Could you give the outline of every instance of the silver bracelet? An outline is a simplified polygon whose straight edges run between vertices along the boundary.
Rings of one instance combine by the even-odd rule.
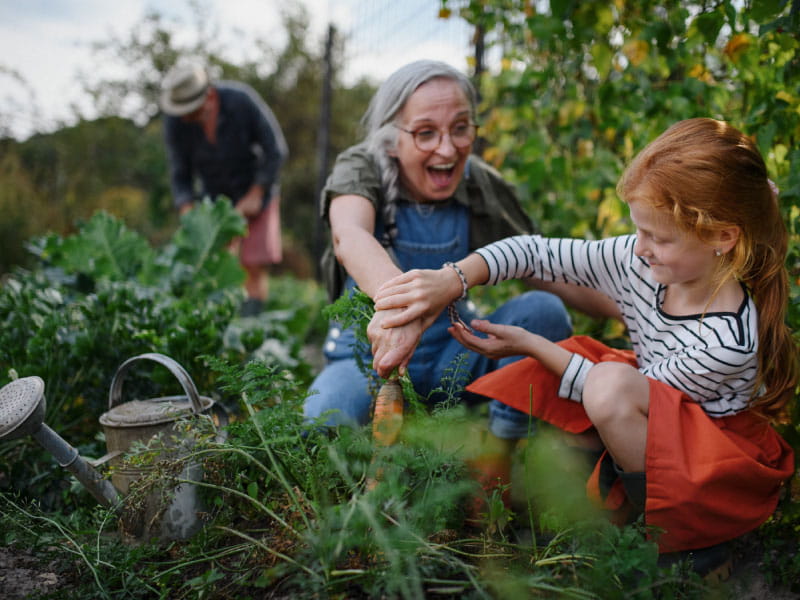
[[[456,273],[460,280],[462,285],[462,295],[456,300],[462,300],[467,297],[468,289],[468,284],[465,276],[463,272],[459,266],[453,262],[448,261],[442,265],[453,269]]]
[[[442,265],[452,268],[458,276],[462,285],[462,293],[460,297],[448,305],[448,316],[452,325],[460,324],[466,328],[471,334],[473,331],[460,317],[456,308],[456,303],[461,300],[467,298],[468,286],[465,275],[458,265],[453,262],[448,261]]]

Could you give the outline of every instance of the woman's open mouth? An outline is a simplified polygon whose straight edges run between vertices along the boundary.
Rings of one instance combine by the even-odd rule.
[[[453,161],[452,163],[433,165],[427,167],[427,171],[433,182],[438,187],[447,187],[452,181],[456,164]]]

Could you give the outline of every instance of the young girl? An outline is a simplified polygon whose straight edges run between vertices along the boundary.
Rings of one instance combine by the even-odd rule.
[[[644,510],[646,523],[662,531],[657,539],[662,553],[710,547],[754,529],[774,511],[782,484],[794,469],[793,452],[768,423],[781,415],[794,392],[798,377],[798,351],[784,320],[788,296],[786,264],[787,234],[778,206],[777,190],[767,177],[766,167],[754,143],[728,123],[698,117],[675,124],[643,150],[624,173],[617,189],[629,207],[636,234],[597,241],[516,236],[485,246],[457,263],[433,271],[410,271],[387,282],[376,296],[376,310],[406,308],[382,323],[387,328],[438,313],[469,286],[531,276],[554,281],[568,281],[600,290],[615,299],[631,338],[633,353],[618,351],[581,336],[556,344],[518,328],[474,320],[471,327],[487,336],[478,337],[456,321],[450,332],[465,346],[493,358],[519,354],[530,356],[475,381],[468,389],[539,417],[569,432],[597,435],[620,478],[605,500],[628,498]],[[376,364],[386,370],[396,359],[389,347],[375,350]],[[602,462],[598,462],[588,488],[596,494]]]

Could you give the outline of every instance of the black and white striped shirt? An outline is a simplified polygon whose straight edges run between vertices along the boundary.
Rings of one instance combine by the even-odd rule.
[[[478,250],[488,265],[490,285],[508,279],[535,277],[548,281],[565,281],[601,290],[614,299],[620,309],[631,339],[640,372],[684,392],[701,405],[709,416],[716,417],[734,414],[745,409],[752,394],[757,371],[757,314],[755,305],[747,292],[737,312],[711,312],[703,315],[673,316],[661,310],[665,287],[653,280],[650,268],[646,261],[634,255],[635,234],[597,241],[569,239],[549,239],[534,235],[507,238]],[[580,402],[586,376],[593,363],[574,354],[560,382],[559,396]]]

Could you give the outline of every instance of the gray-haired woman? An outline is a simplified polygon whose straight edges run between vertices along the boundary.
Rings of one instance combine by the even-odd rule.
[[[339,264],[329,260],[329,281],[335,280],[336,267],[343,266],[342,286],[328,286],[333,298],[357,286],[372,298],[384,282],[409,269],[437,268],[465,257],[470,251],[507,236],[530,232],[534,229],[511,188],[494,169],[470,153],[476,136],[476,94],[468,78],[453,67],[439,61],[423,60],[408,64],[391,75],[376,92],[364,117],[367,139],[339,155],[322,195],[321,210],[331,229],[332,249]],[[463,348],[447,331],[450,324],[447,314],[441,314],[434,320],[413,322],[401,327],[386,329],[379,322],[392,311],[378,311],[368,329],[373,347],[390,348],[404,357],[395,363],[407,370],[417,392],[432,403],[442,398],[432,391],[441,385],[443,374],[463,384],[519,357],[493,361]],[[326,425],[367,424],[371,401],[367,377],[358,368],[353,332],[332,323],[323,349],[328,363],[313,383],[304,408],[306,419],[313,420],[324,414]],[[571,323],[561,299],[550,292],[531,291],[509,301],[488,317],[494,322],[518,325],[556,342],[571,334]],[[529,416],[494,401],[490,407],[490,431],[502,439],[517,439],[526,435],[530,427]],[[465,294],[456,307],[466,321],[477,314]],[[598,307],[609,306],[601,297],[585,296],[583,300]],[[361,358],[368,365],[373,359],[367,352]],[[376,365],[381,376],[389,375]]]

